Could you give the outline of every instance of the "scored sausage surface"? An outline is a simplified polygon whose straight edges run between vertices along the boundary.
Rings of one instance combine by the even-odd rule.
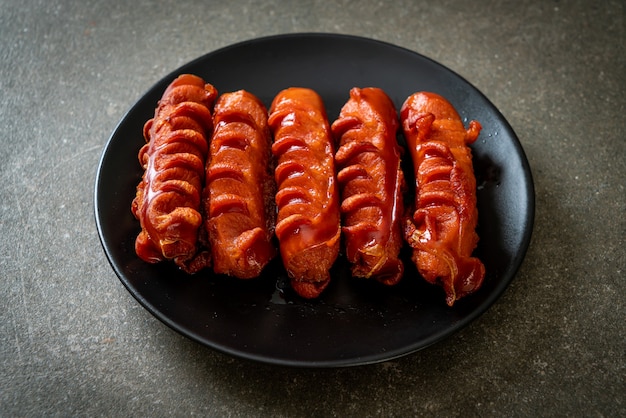
[[[277,184],[276,203],[279,211],[275,230],[283,263],[291,279],[292,288],[301,296],[307,298],[317,297],[327,286],[330,281],[330,269],[338,256],[341,232],[340,227],[339,199],[334,164],[334,147],[324,105],[319,95],[311,89],[294,87],[282,91],[274,98],[270,111],[269,124],[274,136],[272,151],[276,159],[275,179]]]
[[[192,273],[210,264],[210,256],[199,251],[199,233],[202,223],[201,202],[209,140],[212,130],[211,111],[217,92],[213,86],[204,82],[200,77],[184,73],[174,80],[166,89],[155,111],[155,116],[144,125],[144,137],[147,142],[139,152],[139,161],[145,171],[132,204],[132,212],[139,221],[142,229],[136,240],[135,247],[138,256],[148,262],[154,263],[165,259],[172,260],[185,271]]]
[[[405,222],[405,237],[413,251],[412,259],[422,276],[429,282],[442,285],[445,291],[447,304],[451,306],[459,299],[477,290],[483,283],[485,268],[480,259],[470,256],[478,243],[478,236],[475,230],[478,219],[476,203],[476,182],[472,165],[472,154],[468,145],[475,141],[482,128],[478,122],[472,120],[466,130],[456,110],[446,99],[434,93],[419,92],[410,96],[401,107],[401,120],[404,132],[413,161],[416,193],[414,210]]]
[[[271,136],[267,122],[267,110],[258,98],[249,92],[241,90],[236,92],[222,94],[215,105],[213,120],[214,130],[210,146],[209,159],[206,176],[205,206],[207,228],[212,256],[214,272],[245,279],[257,277],[276,253],[272,240],[275,218],[274,194],[275,190],[271,163]]]
[[[350,92],[350,98],[343,107],[338,118],[332,125],[332,132],[340,143],[335,158],[341,195],[342,228],[346,249],[346,256],[351,265],[352,276],[374,279],[389,285],[396,284],[402,277],[404,269],[399,254],[403,241],[401,225],[403,206],[404,177],[400,165],[401,150],[397,142],[398,116],[392,101],[380,88],[353,88]]]

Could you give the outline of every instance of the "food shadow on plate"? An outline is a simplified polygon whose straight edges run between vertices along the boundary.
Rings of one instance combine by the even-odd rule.
[[[481,291],[486,295],[492,293],[494,287],[498,286],[498,280],[510,266],[513,255],[506,251],[506,246],[501,245],[504,239],[503,232],[503,224],[504,220],[496,203],[503,199],[501,185],[504,170],[499,166],[486,154],[482,154],[473,149],[473,164],[477,188],[477,207],[479,216],[476,230],[479,237],[479,241],[473,255],[479,258],[485,266],[486,273],[482,287],[476,292],[476,296],[480,298]]]

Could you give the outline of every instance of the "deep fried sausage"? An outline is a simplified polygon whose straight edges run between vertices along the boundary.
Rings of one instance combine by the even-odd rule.
[[[452,306],[458,299],[475,291],[481,286],[485,273],[484,265],[479,259],[471,256],[478,242],[478,236],[475,230],[478,217],[476,202],[476,180],[473,172],[471,150],[467,145],[475,141],[481,130],[480,124],[472,120],[466,130],[456,110],[445,98],[433,93],[420,92],[414,94],[407,99],[401,109],[401,122],[414,165],[416,194],[414,213],[405,220],[405,238],[413,249],[412,259],[422,276],[429,282],[442,285],[445,291],[447,305]]]
[[[290,277],[293,289],[301,296],[307,298],[317,297],[327,286],[330,280],[329,270],[337,258],[340,244],[340,224],[339,201],[334,164],[334,148],[324,105],[318,94],[312,90],[303,88],[290,88],[280,92],[275,98],[270,109],[269,125],[274,135],[273,153],[277,161],[275,176],[278,189],[276,196],[278,211],[276,233],[283,262]]]
[[[343,106],[338,119],[332,124],[332,131],[339,144],[335,159],[341,196],[342,229],[346,248],[346,256],[351,265],[352,275],[356,277],[373,278],[387,285],[396,284],[402,277],[404,268],[398,254],[403,244],[402,225],[404,177],[400,165],[401,150],[397,142],[398,118],[396,110],[390,98],[380,88],[353,88],[350,92],[350,100]]]
[[[132,212],[140,222],[142,229],[136,240],[135,248],[139,257],[148,262],[154,263],[165,259],[172,260],[185,271],[192,273],[209,264],[211,259],[198,251],[199,230],[202,224],[201,201],[205,172],[205,164],[208,151],[208,141],[212,132],[211,109],[217,94],[216,88],[196,76],[185,74],[175,79],[166,89],[155,111],[155,116],[144,125],[144,137],[147,142],[139,152],[139,161],[145,171],[132,204]]]
[[[251,93],[242,90],[221,95],[215,106],[213,118],[214,130],[210,148],[206,179],[206,225],[208,232],[214,272],[246,279],[258,276],[266,265],[277,253],[271,241],[274,230],[275,211],[274,198],[275,189],[271,164],[271,136],[267,122],[267,110],[260,100]]]

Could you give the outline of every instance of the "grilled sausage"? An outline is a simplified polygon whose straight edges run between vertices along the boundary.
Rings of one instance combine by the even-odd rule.
[[[214,271],[244,279],[256,277],[276,253],[272,240],[275,216],[273,176],[271,169],[271,136],[267,122],[267,110],[260,100],[249,92],[242,90],[221,95],[215,106],[213,119],[214,130],[210,148],[206,180],[206,222],[211,250]]]
[[[388,285],[396,284],[403,276],[404,266],[398,255],[403,244],[402,223],[404,178],[400,165],[401,150],[397,142],[398,118],[396,110],[390,98],[380,88],[353,88],[350,92],[350,100],[343,106],[338,119],[332,124],[332,132],[340,143],[335,158],[338,171],[338,181],[341,192],[342,229],[346,248],[346,256],[351,265],[352,276],[374,279]]]
[[[272,151],[277,161],[275,176],[278,190],[275,198],[278,209],[276,232],[283,263],[291,279],[292,288],[303,298],[315,298],[325,289],[330,281],[330,269],[338,256],[341,232],[340,227],[339,201],[334,164],[334,148],[324,105],[318,94],[310,89],[293,87],[282,91],[275,97],[270,109],[269,125],[274,135]]]
[[[483,282],[485,271],[483,263],[471,255],[478,242],[478,236],[475,230],[478,217],[476,202],[476,180],[473,172],[471,150],[467,145],[475,141],[481,130],[480,123],[471,120],[468,130],[465,128],[456,110],[445,98],[433,93],[420,92],[412,95],[406,100],[401,109],[401,122],[414,165],[416,194],[414,212],[405,220],[405,238],[413,249],[412,259],[421,275],[429,282],[442,285],[445,291],[447,304],[451,306],[459,299],[477,290]]]
[[[142,229],[136,240],[135,247],[138,256],[148,262],[155,263],[166,259],[172,260],[185,271],[192,273],[210,264],[210,256],[199,251],[198,238],[202,223],[201,200],[205,174],[205,165],[212,128],[211,110],[218,91],[197,76],[185,74],[175,79],[166,89],[155,111],[155,116],[144,125],[144,137],[147,142],[139,152],[139,161],[145,171],[132,204],[132,212],[139,221]]]

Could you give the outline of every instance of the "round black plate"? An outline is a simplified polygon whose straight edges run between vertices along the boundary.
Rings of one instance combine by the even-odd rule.
[[[534,219],[534,191],[529,165],[516,135],[499,111],[474,87],[452,71],[417,53],[378,41],[350,36],[326,34],[293,34],[256,39],[230,46],[205,55],[181,67],[157,83],[126,114],[109,139],[100,161],[95,187],[95,214],[98,231],[108,259],[122,282],[139,303],[167,325],[184,335],[214,349],[235,356],[278,365],[317,367],[330,367],[367,364],[391,359],[419,350],[445,338],[467,325],[497,300],[511,281],[522,261],[529,243]],[[129,209],[142,173],[136,155],[144,141],[141,133],[144,122],[152,117],[157,102],[168,84],[180,73],[191,73],[201,76],[222,92],[245,89],[257,95],[268,106],[279,91],[290,86],[303,86],[315,89],[324,99],[331,122],[336,118],[352,87],[376,86],[385,90],[398,108],[410,94],[420,90],[434,91],[448,98],[464,118],[479,120],[484,129],[473,147],[475,171],[477,175],[480,243],[475,253],[485,262],[487,274],[484,285],[478,292],[461,300],[451,308],[445,304],[443,290],[424,282],[411,264],[406,251],[406,273],[400,284],[392,288],[350,277],[345,261],[341,257],[333,270],[333,282],[318,300],[304,301],[291,292],[286,275],[278,259],[256,280],[242,281],[205,272],[190,277],[167,263],[152,265],[143,262],[134,254],[134,240],[140,228]]]

